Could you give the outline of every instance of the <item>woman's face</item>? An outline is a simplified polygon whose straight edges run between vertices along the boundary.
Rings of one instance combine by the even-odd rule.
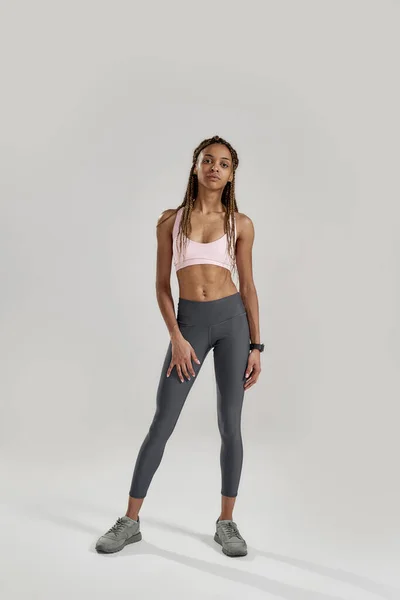
[[[208,146],[200,152],[194,171],[197,175],[199,183],[208,188],[214,190],[223,190],[227,182],[233,180],[233,166],[231,154],[228,148],[222,144],[216,143]],[[210,178],[212,174],[216,178]]]

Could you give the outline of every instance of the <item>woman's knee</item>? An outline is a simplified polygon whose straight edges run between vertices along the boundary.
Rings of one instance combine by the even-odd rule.
[[[241,426],[240,419],[230,419],[228,420],[219,420],[218,424],[220,433],[222,439],[229,441],[241,440]]]
[[[159,442],[160,443],[165,443],[171,435],[175,427],[176,423],[166,419],[158,418],[154,418],[152,423],[149,429],[148,436],[150,440]]]

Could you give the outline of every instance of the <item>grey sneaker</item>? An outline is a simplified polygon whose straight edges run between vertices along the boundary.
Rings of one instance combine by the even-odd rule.
[[[247,555],[247,544],[240,534],[235,522],[231,520],[216,520],[216,532],[214,536],[215,541],[222,546],[222,551],[228,556],[234,557],[235,556],[243,556]]]
[[[125,515],[125,516],[117,518],[115,524],[103,535],[98,539],[95,548],[98,552],[112,553],[121,550],[125,545],[139,541],[142,539],[142,535],[140,531],[140,518],[136,521]]]

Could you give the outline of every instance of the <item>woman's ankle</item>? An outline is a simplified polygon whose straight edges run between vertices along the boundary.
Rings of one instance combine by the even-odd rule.
[[[139,514],[134,515],[134,514],[127,512],[125,516],[127,516],[133,520],[138,521],[139,516],[137,515]]]

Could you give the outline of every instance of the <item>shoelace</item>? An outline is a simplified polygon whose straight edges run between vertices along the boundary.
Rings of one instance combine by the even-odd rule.
[[[117,534],[119,530],[123,528],[125,525],[125,524],[122,520],[122,518],[117,518],[117,519],[116,523],[105,533],[109,533],[113,532],[113,533]]]
[[[231,522],[227,522],[229,523],[219,523],[224,532],[227,536],[229,538],[236,536],[237,537],[243,540],[242,536],[241,536],[235,523]]]

